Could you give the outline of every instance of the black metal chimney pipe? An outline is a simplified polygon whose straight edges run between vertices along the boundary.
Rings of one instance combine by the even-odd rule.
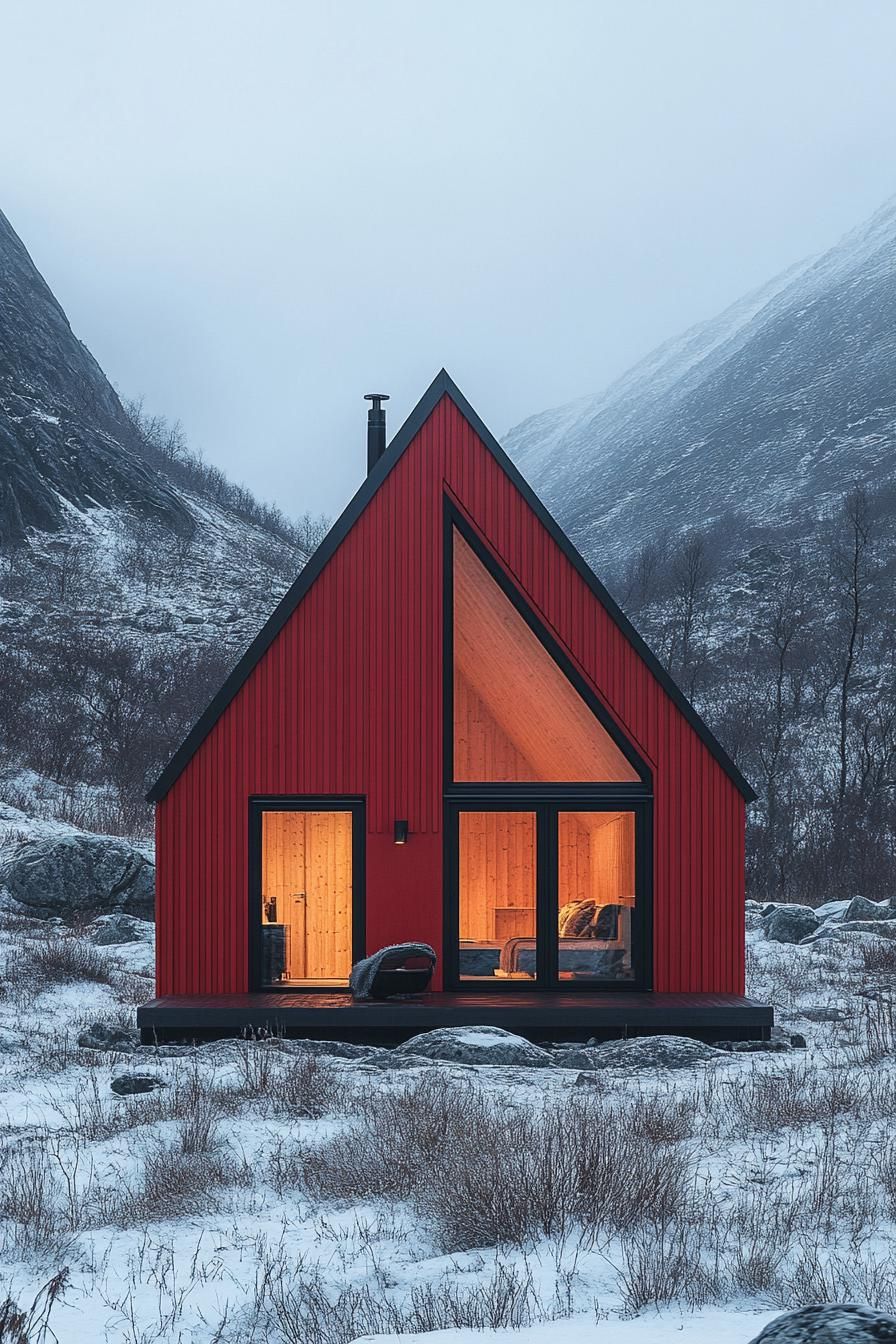
[[[369,474],[386,449],[386,413],[382,406],[383,402],[389,399],[388,394],[372,393],[364,395],[364,399],[372,403],[368,413],[367,440],[367,469]]]

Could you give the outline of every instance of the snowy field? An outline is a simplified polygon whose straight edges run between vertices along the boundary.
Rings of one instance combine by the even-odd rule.
[[[298,1042],[224,1042],[198,1047],[137,1048],[130,1039],[135,1004],[151,995],[151,925],[138,941],[110,946],[7,914],[0,935],[3,976],[0,1003],[0,1286],[33,1320],[21,1338],[38,1341],[42,1318],[65,1344],[107,1340],[138,1344],[347,1344],[358,1339],[437,1339],[443,1344],[499,1339],[528,1344],[658,1344],[679,1340],[747,1344],[781,1309],[819,1300],[851,1300],[896,1307],[896,1014],[893,1007],[896,942],[861,932],[806,947],[772,943],[755,927],[749,937],[750,992],[775,1004],[781,1023],[808,1038],[808,1049],[776,1053],[705,1052],[697,1063],[657,1071],[634,1042],[617,1049],[617,1064],[597,1069],[449,1064],[399,1052],[347,1048],[338,1058]],[[79,1047],[78,1038],[92,1023],[123,1031],[120,1050]],[[111,1084],[138,1074],[149,1091],[119,1096]]]

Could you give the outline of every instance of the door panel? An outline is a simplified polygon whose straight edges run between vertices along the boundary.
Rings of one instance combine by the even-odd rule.
[[[261,812],[261,852],[262,984],[270,986],[294,984],[323,985],[345,985],[352,965],[353,857],[352,812],[343,810],[271,810]]]

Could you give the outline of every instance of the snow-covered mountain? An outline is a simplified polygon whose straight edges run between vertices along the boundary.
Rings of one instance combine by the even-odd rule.
[[[190,453],[176,427],[122,403],[90,352],[74,335],[65,314],[6,219],[0,213],[0,802],[106,829],[143,829],[149,814],[141,811],[144,778],[158,768],[305,561],[321,530],[320,520],[294,525]],[[121,724],[121,739],[115,747],[111,724]]]
[[[57,531],[66,525],[65,503],[82,508],[97,504],[122,509],[139,516],[156,518],[172,527],[187,527],[190,515],[168,483],[141,460],[133,445],[135,435],[122,404],[89,351],[72,333],[67,318],[4,215],[0,211],[0,542],[20,540],[30,528]]]
[[[825,503],[859,481],[879,484],[892,472],[896,423],[896,197],[824,255],[796,265],[716,316],[660,347],[602,393],[532,417],[510,431],[504,445],[600,573],[614,571],[635,548],[660,532],[725,525],[736,536],[753,523],[791,530],[809,529]]]

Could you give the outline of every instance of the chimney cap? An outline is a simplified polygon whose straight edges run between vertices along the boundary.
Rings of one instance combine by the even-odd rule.
[[[389,394],[379,393],[369,393],[364,395],[364,399],[375,403],[374,409],[377,403],[390,399]]]

